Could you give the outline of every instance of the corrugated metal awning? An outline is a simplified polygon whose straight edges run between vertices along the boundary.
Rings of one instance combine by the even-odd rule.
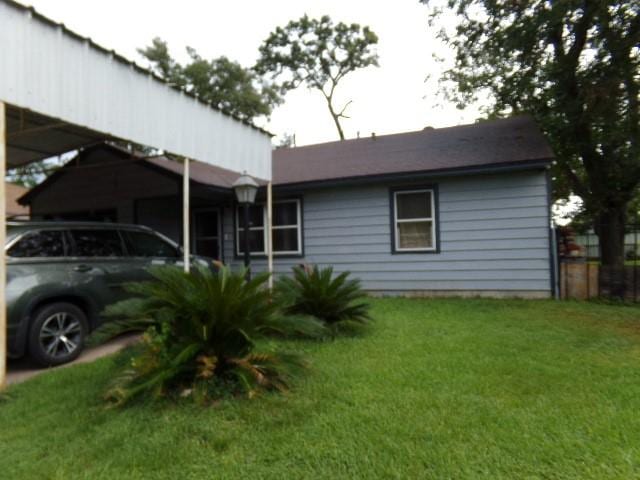
[[[271,179],[271,138],[268,132],[225,114],[208,104],[168,84],[151,72],[75,33],[65,27],[12,0],[0,0],[0,101],[8,105],[8,166],[16,166],[78,148],[104,139],[119,139],[156,148],[170,153],[238,172],[247,171],[250,175],[267,180]]]

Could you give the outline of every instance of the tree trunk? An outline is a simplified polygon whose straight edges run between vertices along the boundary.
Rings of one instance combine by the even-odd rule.
[[[344,140],[345,138],[343,131],[340,124],[338,116],[332,113],[332,116],[336,126],[339,134],[340,140]]]
[[[624,242],[626,217],[625,213],[626,209],[624,206],[619,208],[612,208],[600,214],[596,221],[595,230],[599,238],[601,261],[599,276],[599,281],[600,295],[609,297],[624,298],[626,289],[625,287]]]
[[[344,140],[345,138],[344,133],[340,124],[339,119],[339,117],[342,115],[335,112],[332,103],[332,96],[327,96],[325,95],[329,110],[339,134],[340,140]]]

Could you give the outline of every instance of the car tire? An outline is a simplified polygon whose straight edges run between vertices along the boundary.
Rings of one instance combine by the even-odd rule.
[[[88,324],[86,315],[81,309],[72,304],[64,302],[55,302],[38,309],[33,315],[29,333],[28,346],[30,357],[41,366],[53,366],[67,363],[77,358],[83,349],[88,330]]]

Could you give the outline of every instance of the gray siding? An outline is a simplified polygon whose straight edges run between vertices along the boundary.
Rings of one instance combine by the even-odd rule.
[[[538,171],[498,175],[438,179],[439,203],[440,253],[420,254],[391,254],[390,202],[389,185],[308,190],[303,193],[304,258],[275,258],[275,274],[288,273],[292,266],[302,263],[334,266],[337,272],[348,270],[361,279],[366,290],[392,294],[406,293],[421,294],[435,293],[493,295],[521,295],[543,297],[550,295],[549,212],[545,173]],[[224,225],[225,239],[225,261],[240,265],[233,252],[233,224],[232,211],[226,208]],[[265,270],[265,259],[252,259],[255,270]]]

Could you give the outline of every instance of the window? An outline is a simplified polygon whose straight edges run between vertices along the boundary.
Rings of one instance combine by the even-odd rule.
[[[65,254],[65,245],[62,231],[41,231],[28,233],[19,240],[8,250],[7,254],[11,257],[17,258],[58,257],[63,257]]]
[[[436,251],[435,199],[433,189],[422,189],[418,190],[393,191],[394,247],[394,252],[425,252]]]
[[[176,258],[180,256],[179,250],[174,246],[157,235],[152,233],[136,231],[123,231],[129,251],[133,256],[144,257],[155,257]]]
[[[272,215],[273,249],[275,255],[302,255],[301,203],[300,199],[274,201]],[[252,205],[250,208],[249,235],[250,251],[252,255],[266,255],[267,233],[265,226],[267,222],[267,209],[265,205]],[[236,234],[237,254],[241,256],[244,252],[243,206],[239,206],[237,210],[236,223]]]
[[[266,216],[266,211],[262,205],[251,205],[249,208],[249,251],[253,254],[265,254],[266,250],[266,236],[265,232]],[[237,227],[237,250],[239,255],[244,253],[245,238],[244,225],[244,207],[240,205],[237,209],[236,223]]]
[[[124,255],[124,251],[120,235],[116,230],[98,229],[71,229],[70,233],[73,240],[74,247],[74,251],[73,255],[79,257],[120,257]]]
[[[301,241],[300,236],[301,232],[300,223],[300,212],[299,208],[300,204],[298,200],[276,203],[273,205],[272,228],[273,247],[274,253],[287,254],[300,254],[301,250],[300,245]]]

